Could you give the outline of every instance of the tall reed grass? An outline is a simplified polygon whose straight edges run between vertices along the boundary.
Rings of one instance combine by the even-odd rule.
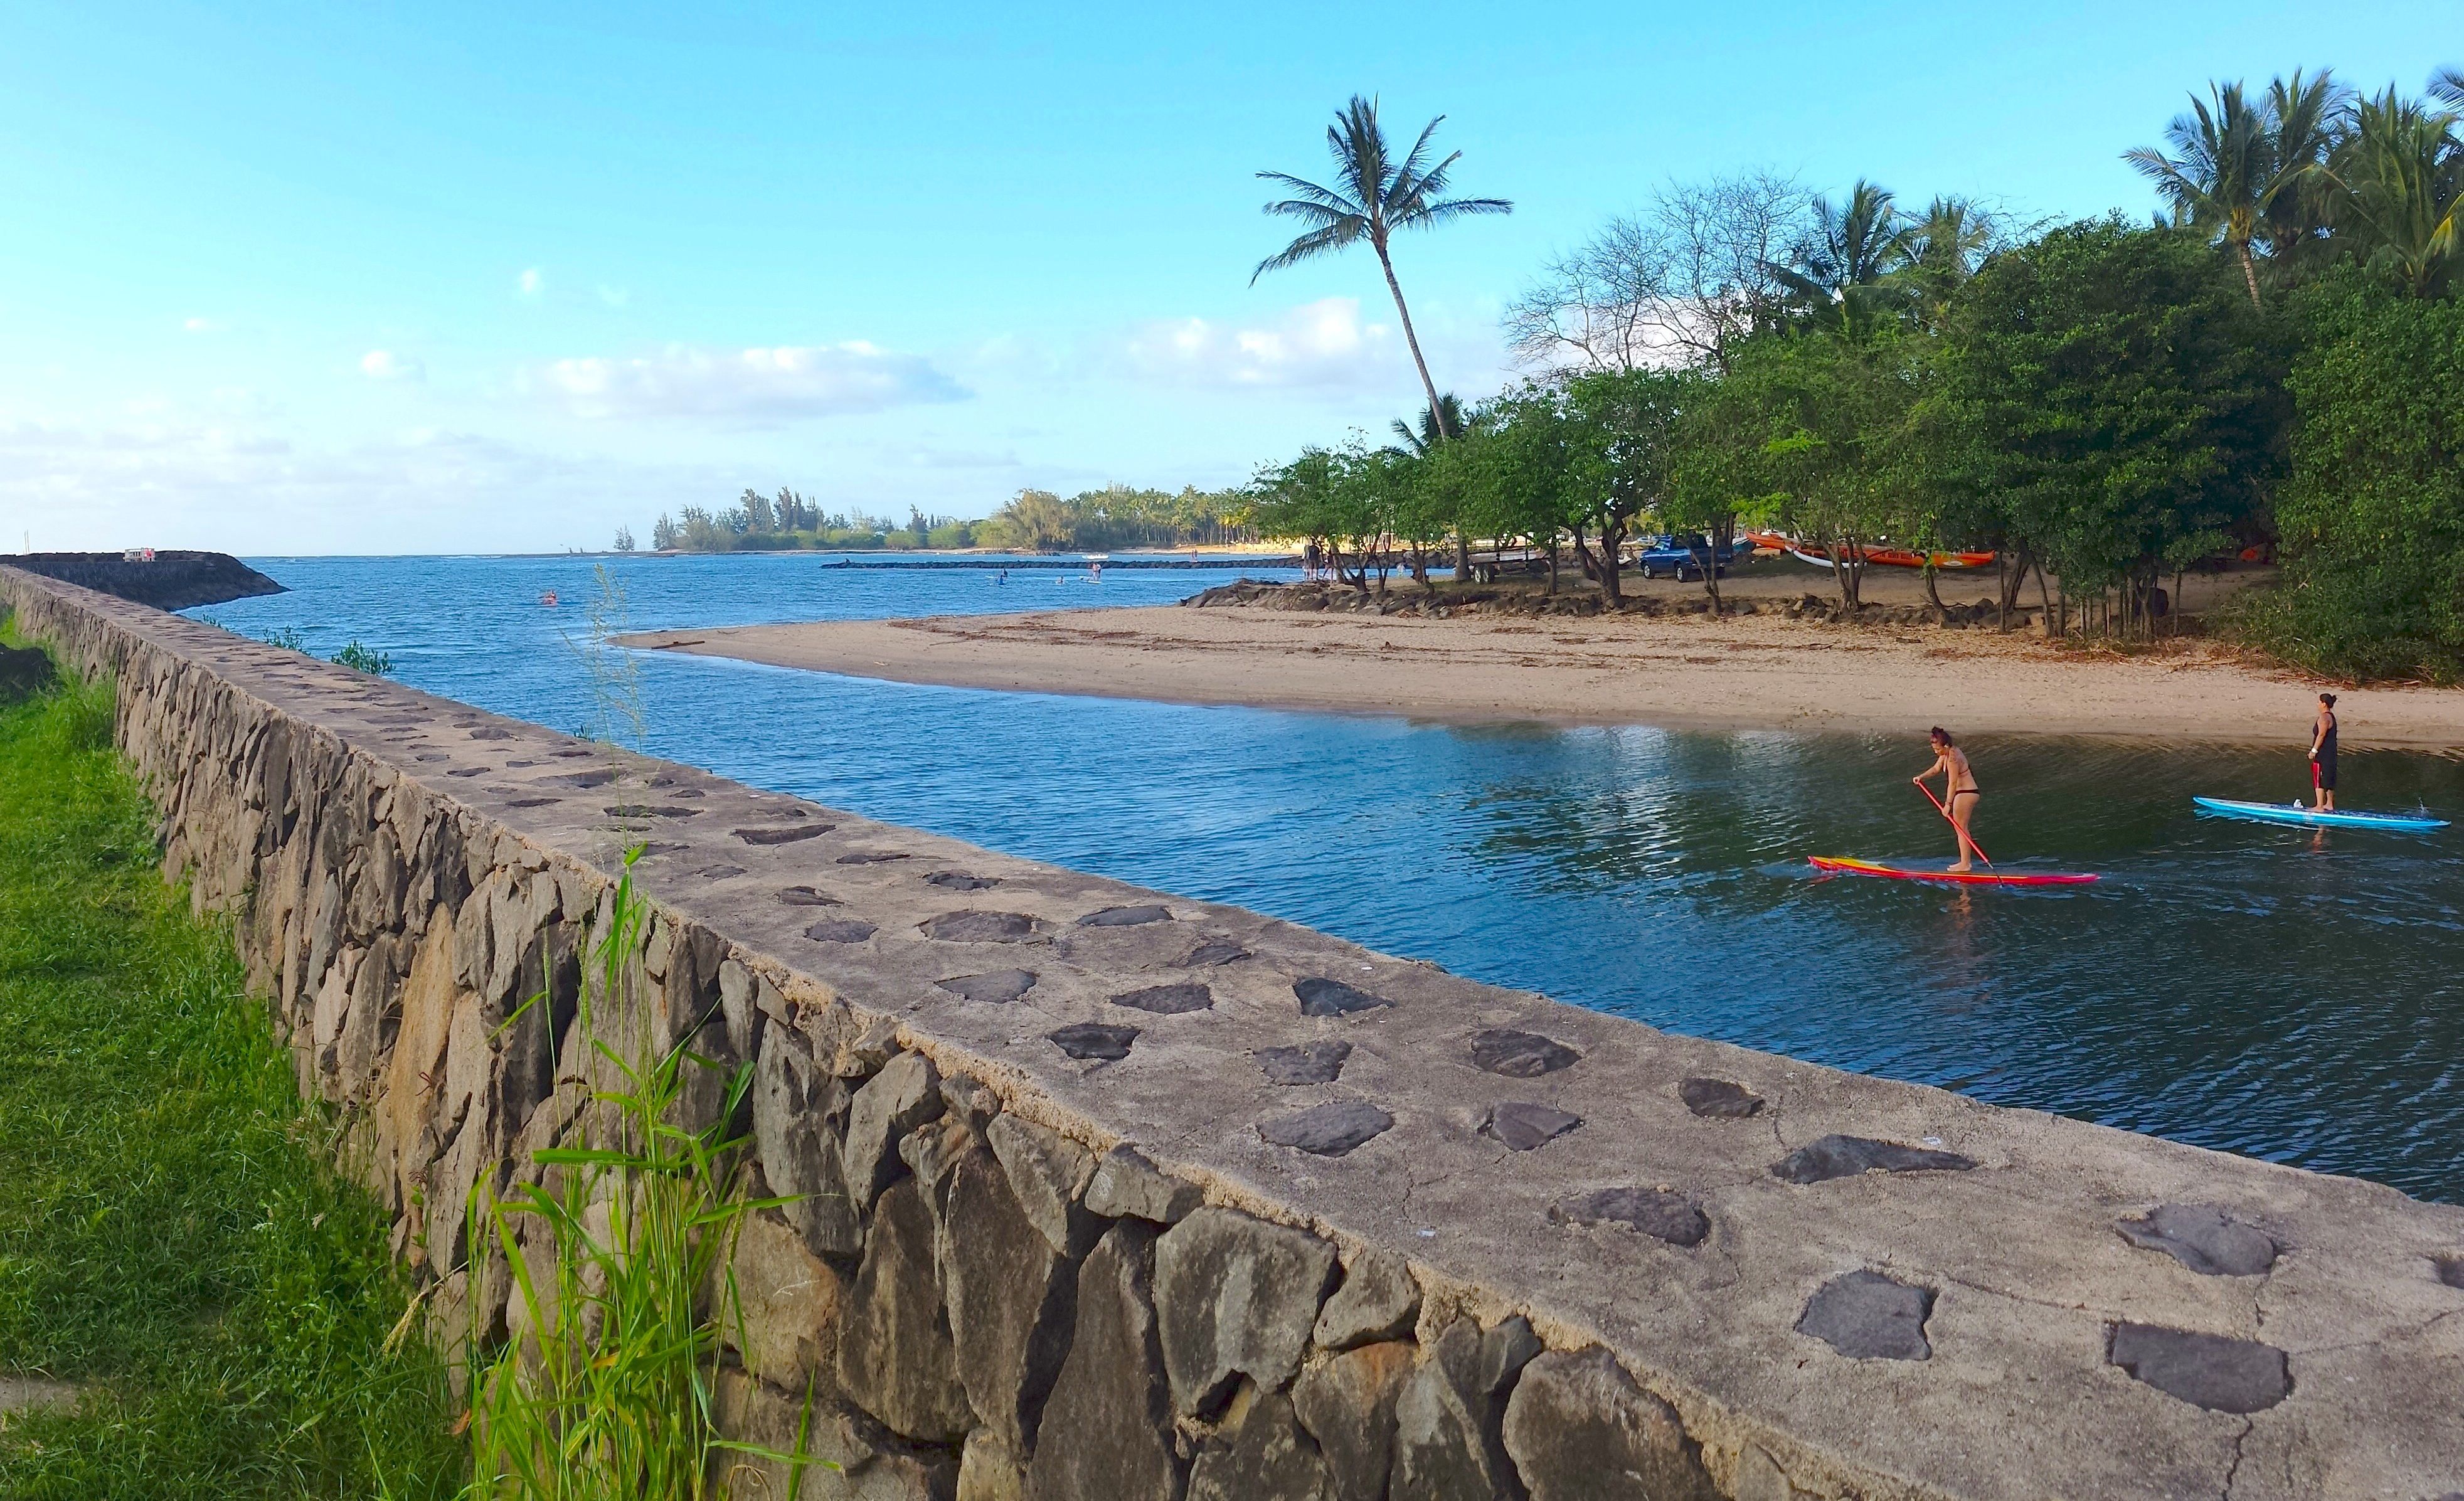
[[[577,1024],[581,1056],[560,1060],[560,1087],[586,1090],[581,1143],[538,1151],[539,1181],[497,1194],[475,1192],[470,1206],[473,1275],[497,1252],[512,1278],[506,1344],[480,1361],[472,1378],[473,1476],[468,1496],[495,1501],[626,1501],[711,1495],[734,1456],[785,1464],[791,1496],[809,1464],[803,1428],[789,1454],[725,1439],[718,1428],[715,1398],[728,1344],[742,1345],[743,1309],[731,1262],[744,1217],[788,1201],[743,1196],[744,1138],[731,1131],[750,1083],[750,1066],[728,1067],[693,1049],[691,1035],[665,1041],[638,964],[647,914],[632,886],[634,849],[592,942]],[[712,1076],[722,1083],[712,1120],[693,1120]]]

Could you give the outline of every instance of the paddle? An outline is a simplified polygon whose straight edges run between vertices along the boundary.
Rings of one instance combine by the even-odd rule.
[[[1923,782],[1915,782],[1918,788],[1937,809],[1940,814],[1966,837],[1968,847],[1991,868],[1994,864],[1990,857],[1974,840],[1972,835],[1959,828],[1956,820],[1952,818],[1944,801],[1936,797]]]

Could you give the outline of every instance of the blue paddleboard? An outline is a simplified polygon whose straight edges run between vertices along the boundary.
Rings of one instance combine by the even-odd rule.
[[[2449,827],[2449,821],[2423,816],[2316,810],[2298,804],[2286,805],[2195,797],[2192,802],[2205,810],[2234,817],[2296,826],[2351,828],[2410,832],[2428,832]]]

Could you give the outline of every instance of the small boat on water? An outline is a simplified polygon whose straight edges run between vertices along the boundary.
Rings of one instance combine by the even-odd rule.
[[[539,597],[539,604],[544,607],[559,607],[560,600],[557,591],[550,589],[542,592]]]
[[[2225,816],[2279,824],[2307,827],[2365,828],[2403,832],[2429,832],[2449,827],[2449,821],[2429,816],[2318,810],[2299,804],[2271,804],[2194,796],[2191,801],[2204,811]]]
[[[1857,545],[1853,554],[1866,564],[1922,569],[1929,562],[1936,570],[1956,571],[1992,567],[1998,555],[1992,551],[1959,551],[1924,553],[1898,547]],[[1832,550],[1823,544],[1804,541],[1778,533],[1750,532],[1744,535],[1759,548],[1785,552],[1810,564],[1827,568],[1833,565]]]
[[[2003,872],[1995,871],[1954,872],[1905,868],[1854,858],[1811,856],[1808,863],[1825,872],[1949,884],[2021,887],[2075,886],[2096,883],[2100,878],[2099,874],[2082,872]]]

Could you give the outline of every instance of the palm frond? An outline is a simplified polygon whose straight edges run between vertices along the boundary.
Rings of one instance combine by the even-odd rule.
[[[1362,204],[1335,190],[1292,175],[1274,171],[1261,171],[1255,175],[1262,180],[1277,184],[1300,195],[1304,200],[1312,201],[1333,211],[1350,214],[1364,213]]]
[[[2456,111],[2464,111],[2464,68],[2448,67],[2439,69],[2432,74],[2429,83],[2429,91],[2431,97]]]
[[[1295,239],[1281,252],[1262,261],[1253,273],[1252,285],[1267,272],[1283,270],[1306,260],[1339,250],[1361,237],[1362,228],[1357,221],[1347,220],[1305,234]]]
[[[1514,206],[1507,199],[1455,199],[1421,205],[1408,217],[1395,220],[1395,228],[1424,229],[1463,216],[1510,213]]]

